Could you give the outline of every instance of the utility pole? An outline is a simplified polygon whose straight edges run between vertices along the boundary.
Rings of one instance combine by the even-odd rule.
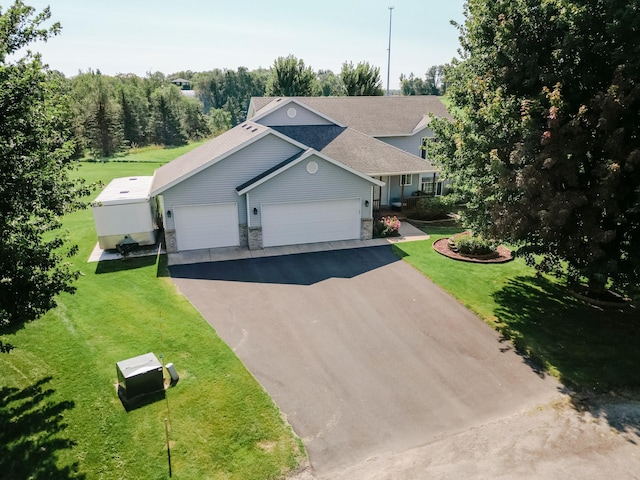
[[[388,59],[387,82],[387,86],[386,95],[389,96],[390,94],[390,69],[391,47],[391,38],[392,16],[392,12],[394,8],[393,6],[388,6],[389,12],[389,31],[388,54]]]

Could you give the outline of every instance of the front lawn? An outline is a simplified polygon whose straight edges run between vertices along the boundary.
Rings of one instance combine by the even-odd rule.
[[[90,208],[65,217],[64,225],[73,241],[81,248],[71,262],[82,271],[75,295],[60,295],[58,308],[13,333],[2,335],[0,339],[18,347],[9,354],[0,354],[0,470],[4,478],[168,479],[165,418],[168,422],[173,479],[277,479],[304,459],[304,449],[269,397],[229,348],[167,278],[166,261],[163,256],[88,264],[87,259],[97,240]],[[127,412],[115,393],[116,361],[151,352],[164,357],[164,361],[174,363],[181,377],[177,385],[166,392],[166,397]],[[132,158],[124,162],[82,162],[78,174],[92,182],[130,175],[150,175],[159,164],[144,158],[142,164]]]
[[[520,259],[503,264],[477,264],[454,261],[435,252],[431,246],[434,241],[462,230],[453,226],[427,226],[422,228],[432,236],[428,241],[396,244],[396,250],[404,259],[458,299],[463,304],[513,342],[519,351],[529,356],[565,384],[581,389],[614,390],[637,389],[640,384],[640,316],[636,310],[621,311],[600,309],[583,304],[567,293],[563,285],[554,278],[540,277]]]

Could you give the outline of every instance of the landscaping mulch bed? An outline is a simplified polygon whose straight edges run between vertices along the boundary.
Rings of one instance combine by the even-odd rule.
[[[476,263],[504,263],[513,260],[513,255],[512,251],[503,246],[499,246],[496,251],[497,252],[496,256],[489,258],[478,258],[464,255],[454,251],[450,248],[447,237],[434,241],[433,246],[434,250],[440,254],[455,260]]]

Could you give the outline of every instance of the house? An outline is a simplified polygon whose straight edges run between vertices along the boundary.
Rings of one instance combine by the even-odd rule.
[[[434,137],[429,125],[432,115],[448,117],[446,109],[437,97],[315,97],[261,98],[251,99],[246,121],[188,153],[157,169],[149,192],[165,230],[167,252],[231,246],[259,249],[273,246],[372,238],[374,212],[382,206],[396,204],[400,207],[424,194],[442,194],[443,188],[439,173],[426,156],[422,146]]]
[[[179,87],[183,90],[190,90],[190,81],[186,79],[182,78],[177,78],[172,80],[171,79],[171,83]]]

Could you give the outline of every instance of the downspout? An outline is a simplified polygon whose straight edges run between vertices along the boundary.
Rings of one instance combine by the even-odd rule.
[[[251,226],[250,219],[250,203],[249,194],[248,192],[244,195],[246,195],[246,205],[247,225],[247,235]]]

